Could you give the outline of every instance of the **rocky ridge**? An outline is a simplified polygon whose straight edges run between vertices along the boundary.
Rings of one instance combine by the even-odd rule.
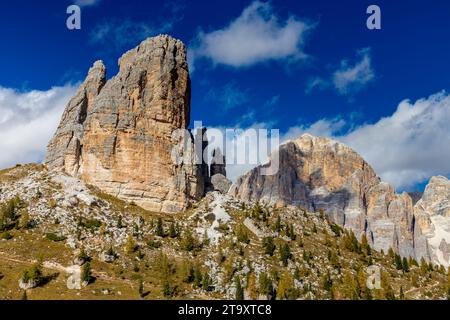
[[[370,166],[352,149],[331,139],[316,137],[306,134],[297,139],[283,144],[278,151],[280,168],[276,175],[266,176],[260,174],[262,166],[256,168],[238,179],[230,191],[230,195],[244,201],[258,201],[278,205],[296,205],[312,211],[323,210],[337,224],[351,230],[360,238],[365,233],[374,249],[387,252],[391,247],[402,256],[420,258],[449,267],[450,263],[448,249],[450,242],[449,216],[450,182],[444,177],[432,178],[422,198],[414,206],[412,199],[407,193],[397,194],[392,186],[382,181]]]
[[[66,108],[57,131],[48,146],[46,162],[50,170],[64,172],[119,198],[134,202],[147,209],[162,212],[177,212],[185,210],[193,201],[198,200],[204,195],[206,179],[203,166],[194,163],[194,147],[192,143],[178,150],[180,157],[191,159],[182,164],[175,164],[172,158],[172,149],[186,138],[186,134],[178,137],[173,136],[174,130],[187,128],[190,120],[190,83],[186,53],[186,48],[182,42],[166,35],[146,39],[136,48],[124,54],[119,61],[119,73],[110,80],[106,80],[106,67],[98,60],[90,70],[88,76]]]

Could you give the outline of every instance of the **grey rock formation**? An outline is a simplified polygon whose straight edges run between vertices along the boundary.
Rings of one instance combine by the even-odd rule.
[[[431,178],[422,197],[417,203],[414,208],[415,223],[414,228],[415,250],[415,256],[419,259],[423,258],[446,266],[450,266],[450,181],[444,177],[440,176]]]
[[[96,61],[93,66],[89,71],[86,79],[80,87],[75,95],[69,102],[64,111],[58,128],[54,136],[48,146],[48,152],[45,161],[50,170],[61,170],[73,175],[79,170],[79,160],[81,153],[81,142],[84,132],[84,126],[87,115],[91,110],[94,101],[106,83],[106,68],[102,61]]]
[[[227,177],[219,173],[214,175],[213,175],[210,180],[211,186],[213,190],[214,191],[218,191],[222,193],[222,194],[226,194],[230,188],[232,184],[230,180],[226,178]]]
[[[227,176],[226,171],[226,163],[225,156],[224,156],[219,148],[217,148],[213,150],[211,163],[210,166],[210,173],[211,177],[217,174],[220,174],[226,177]]]
[[[105,66],[100,62],[96,62],[76,95],[67,106],[57,131],[49,145],[46,163],[51,170],[63,171],[101,189],[105,192],[126,200],[134,202],[149,210],[165,212],[177,212],[186,209],[191,203],[203,196],[206,181],[204,165],[194,163],[196,155],[193,143],[189,141],[183,146],[182,140],[190,138],[192,134],[183,130],[188,127],[190,114],[190,83],[185,45],[180,41],[163,35],[145,40],[136,48],[125,53],[119,61],[120,72],[110,80],[105,81]],[[178,155],[187,161],[183,163],[173,163],[173,151],[178,151]],[[183,134],[177,136],[172,134],[178,130]]]
[[[313,211],[323,209],[334,222],[351,230],[359,237],[366,233],[370,243],[376,250],[388,251],[390,247],[403,256],[417,256],[414,238],[425,239],[420,235],[415,235],[415,226],[417,222],[411,197],[406,193],[398,195],[390,185],[381,181],[372,168],[353,150],[345,145],[329,139],[316,137],[306,134],[296,140],[285,143],[279,149],[279,171],[274,175],[262,175],[261,170],[270,164],[257,167],[238,179],[230,189],[229,194],[244,201],[259,201],[275,205],[297,205]],[[437,263],[430,253],[424,257]],[[448,241],[440,246],[446,250]],[[426,191],[423,199],[430,199]],[[420,200],[417,205],[423,204],[427,200]],[[427,240],[421,240],[427,249]],[[436,185],[432,179],[431,185]],[[442,193],[438,198],[442,199]]]

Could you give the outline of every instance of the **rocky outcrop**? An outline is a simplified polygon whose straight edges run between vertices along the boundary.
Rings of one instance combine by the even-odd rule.
[[[64,111],[58,128],[53,138],[49,143],[46,161],[47,166],[52,170],[61,170],[73,175],[76,174],[79,168],[79,161],[81,154],[81,142],[84,132],[84,126],[87,115],[92,110],[92,106],[96,98],[106,83],[106,68],[102,61],[97,61],[89,71],[86,79],[80,87],[75,95],[69,102]]]
[[[358,237],[366,233],[371,244],[376,250],[388,251],[390,247],[403,256],[417,256],[415,238],[425,239],[416,235],[415,226],[418,222],[414,214],[413,202],[410,196],[406,193],[398,195],[390,185],[381,181],[369,164],[351,148],[330,139],[317,137],[306,134],[297,139],[281,145],[277,153],[279,157],[279,171],[274,175],[261,175],[261,169],[270,166],[270,162],[263,166],[259,166],[237,180],[228,192],[233,196],[245,201],[259,201],[276,205],[296,205],[312,211],[324,210],[334,222],[353,231]],[[425,257],[435,262],[438,261],[429,255]],[[423,198],[416,206],[424,203]],[[427,240],[423,240],[426,248]],[[424,198],[428,199],[425,192]]]
[[[210,180],[211,187],[213,191],[218,191],[223,194],[226,194],[230,188],[232,184],[230,180],[226,178],[227,177],[219,173],[214,175],[213,175]]]
[[[447,178],[439,176],[431,178],[422,197],[417,203],[414,208],[415,223],[414,226],[415,254],[418,259],[424,258],[436,262],[445,266],[450,266],[450,182]]]
[[[224,156],[219,148],[217,148],[213,150],[212,154],[212,158],[210,166],[210,173],[211,177],[217,174],[220,174],[226,177],[227,176],[226,171],[226,163],[225,156]]]
[[[67,106],[57,131],[48,148],[46,163],[51,170],[63,171],[101,189],[105,192],[126,200],[134,202],[149,210],[168,212],[176,212],[186,209],[192,201],[200,198],[204,193],[205,179],[203,165],[194,164],[195,153],[193,144],[189,142],[186,148],[180,147],[177,151],[180,156],[192,160],[181,164],[175,164],[172,158],[172,151],[179,143],[181,138],[174,139],[173,131],[187,128],[190,120],[190,81],[184,43],[165,35],[145,40],[138,47],[127,52],[119,59],[119,73],[110,80],[105,81],[105,66],[100,62],[96,62],[76,95]]]

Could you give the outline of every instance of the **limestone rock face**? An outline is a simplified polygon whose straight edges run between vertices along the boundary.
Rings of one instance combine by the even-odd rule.
[[[270,164],[258,167],[238,179],[228,192],[233,196],[245,201],[259,201],[276,205],[297,205],[313,211],[323,209],[334,222],[355,232],[356,236],[360,236],[365,232],[371,245],[377,250],[388,251],[390,247],[403,256],[416,256],[418,248],[414,238],[423,240],[423,247],[427,248],[427,241],[422,234],[414,235],[419,232],[414,226],[420,223],[424,225],[423,230],[430,230],[429,214],[424,214],[422,218],[417,219],[414,214],[415,211],[411,197],[406,193],[398,195],[390,185],[381,181],[372,168],[352,149],[331,139],[315,137],[305,134],[298,139],[284,144],[278,149],[279,163],[279,171],[274,175],[261,175],[261,170]],[[428,189],[437,190],[438,197],[427,191],[415,207],[427,205],[429,211],[436,212],[436,208],[448,215],[447,206],[440,200],[445,197],[443,190],[445,187],[433,181]],[[448,252],[448,242],[435,244]],[[427,258],[436,261],[430,254]],[[422,252],[426,249],[418,250]]]
[[[181,164],[174,163],[172,156],[173,148],[179,144],[180,137],[174,138],[173,134],[174,130],[187,128],[190,120],[190,81],[186,56],[186,49],[183,43],[168,36],[164,35],[145,40],[136,48],[125,53],[119,61],[119,73],[111,79],[105,82],[105,66],[99,62],[95,64],[79,91],[66,108],[59,127],[48,147],[47,163],[50,169],[63,171],[99,188],[105,192],[126,200],[133,201],[150,211],[175,212],[186,209],[192,200],[200,198],[204,193],[205,178],[203,175],[204,167],[193,162]],[[178,148],[179,155],[193,160],[195,156],[193,143],[188,143],[187,148]],[[191,133],[183,133],[185,137]]]
[[[211,163],[210,166],[210,173],[211,177],[217,174],[220,174],[226,177],[227,176],[226,171],[226,161],[225,156],[224,156],[219,148],[217,148],[213,150]]]
[[[436,262],[448,267],[450,266],[450,182],[446,177],[432,177],[422,197],[417,203],[414,208],[415,220],[414,234],[415,240],[415,254],[418,259],[424,258],[426,260]]]
[[[61,170],[73,175],[79,170],[79,160],[81,153],[81,147],[80,143],[84,132],[84,126],[87,115],[92,109],[94,101],[106,83],[106,69],[102,61],[97,61],[89,71],[88,76],[75,95],[69,102],[64,111],[58,128],[53,138],[48,145],[48,152],[46,158],[46,163],[50,170]]]

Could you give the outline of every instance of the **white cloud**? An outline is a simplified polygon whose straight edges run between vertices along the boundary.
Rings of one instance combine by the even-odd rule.
[[[319,77],[312,77],[307,81],[306,86],[305,93],[308,94],[315,90],[319,91],[330,88],[334,89],[341,95],[346,95],[351,96],[365,88],[368,84],[375,79],[375,72],[372,66],[371,52],[369,48],[364,48],[357,52],[358,61],[356,61],[352,64],[347,60],[342,60],[340,63],[340,67],[332,73],[330,77],[326,77],[326,79]]]
[[[170,31],[172,27],[172,23],[168,21],[164,24],[160,26],[152,25],[148,23],[129,20],[120,20],[105,21],[98,24],[94,27],[90,35],[90,42],[94,44],[107,45],[115,51],[118,52],[123,50],[128,47],[135,46],[140,42],[151,36]]]
[[[346,60],[341,61],[341,67],[333,73],[332,80],[334,86],[338,93],[342,95],[346,95],[354,93],[359,91],[365,87],[370,81],[374,80],[375,76],[374,70],[371,65],[371,60],[370,49],[365,49],[359,50],[358,55],[361,60],[352,65]]]
[[[241,15],[224,28],[210,32],[200,32],[190,49],[190,57],[192,69],[194,60],[202,57],[210,59],[215,64],[222,64],[237,67],[248,66],[270,60],[280,60],[284,59],[297,60],[305,59],[307,56],[303,51],[306,34],[313,26],[293,16],[281,22],[274,12],[270,2],[255,1],[244,9]]]
[[[81,7],[83,7],[97,5],[102,0],[76,0],[75,3],[77,5]]]
[[[331,137],[348,145],[361,154],[383,179],[399,189],[407,189],[425,181],[434,175],[450,175],[450,95],[442,92],[412,103],[407,100],[401,102],[396,110],[391,116],[383,118],[373,124],[364,124],[343,135],[339,135],[339,131],[348,123],[342,119],[323,119],[309,126],[303,126],[291,128],[282,140],[291,139],[299,136],[306,131],[315,135]]]
[[[315,77],[309,79],[306,85],[305,93],[308,94],[315,90],[321,90],[326,88],[330,86],[330,83],[327,81],[319,77]]]
[[[217,105],[210,107],[218,108],[223,111],[227,111],[236,107],[241,106],[249,101],[249,94],[247,90],[243,90],[238,87],[235,82],[230,82],[219,88],[212,88],[205,94],[205,99],[210,102]]]
[[[62,87],[55,87],[47,91],[37,91],[21,92],[11,89],[0,87],[0,168],[10,167],[18,163],[39,162],[43,160],[45,153],[47,144],[51,138],[55,131],[65,106],[76,91],[77,85],[67,85]]]

